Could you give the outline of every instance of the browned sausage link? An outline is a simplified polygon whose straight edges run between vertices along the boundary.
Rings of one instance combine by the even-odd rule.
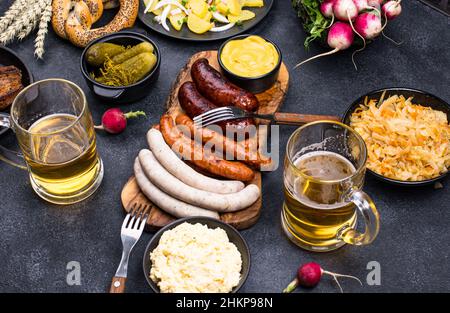
[[[231,83],[216,70],[210,66],[208,60],[204,58],[202,58],[194,62],[191,69],[191,75],[198,90],[201,94],[218,106],[236,106],[244,110],[251,112],[256,111],[259,107],[259,102],[255,95]]]
[[[184,110],[189,117],[193,118],[201,114],[216,108],[218,107],[204,97],[200,95],[193,82],[185,82],[179,89],[178,93],[178,97],[181,108]]]
[[[193,119],[195,117],[218,107],[213,103],[201,95],[193,82],[185,82],[179,89],[178,93],[178,97],[180,105],[189,117]],[[246,130],[247,126],[254,125],[254,120],[250,118],[243,118],[230,121],[220,122],[216,124],[219,125],[226,133],[227,129],[232,132],[238,133]]]
[[[208,128],[201,128],[199,129],[195,127],[193,121],[185,114],[181,114],[176,117],[176,123],[179,125],[183,125],[187,127],[191,136],[201,136],[203,143],[209,143],[214,145],[217,150],[222,152],[232,154],[234,158],[247,164],[255,168],[260,169],[262,164],[267,166],[271,163],[271,159],[263,156],[257,151],[252,151],[253,149],[257,149],[257,147],[250,147],[250,141],[246,140],[241,143],[238,143],[231,139]],[[199,132],[201,133],[194,133]]]
[[[217,123],[223,130],[225,134],[229,133],[230,137],[230,138],[234,138],[234,140],[240,140],[243,138],[247,138],[250,136],[249,132],[248,134],[249,126],[253,126],[256,124],[255,123],[254,119],[250,118],[241,118],[231,121],[225,121]],[[242,134],[243,135],[238,135],[238,134]]]
[[[165,114],[161,117],[160,124],[161,131],[165,140],[170,146],[177,145],[178,149],[175,150],[183,158],[209,173],[225,178],[233,180],[250,181],[254,178],[254,171],[244,164],[239,162],[233,162],[221,159],[213,154],[206,154],[203,148],[200,144],[197,144],[178,130],[173,119],[170,115]],[[200,161],[195,158],[199,155],[203,156]]]

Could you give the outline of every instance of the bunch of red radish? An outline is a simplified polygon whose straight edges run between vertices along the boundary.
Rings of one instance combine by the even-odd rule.
[[[364,44],[363,48],[359,49],[355,53],[363,50],[366,45],[366,40],[371,40],[383,33],[388,21],[394,19],[402,13],[401,0],[324,0],[320,5],[320,11],[324,17],[332,19],[329,28],[327,43],[333,50],[313,57],[302,62],[296,65],[296,67],[312,60],[323,56],[330,55],[342,50],[348,49],[354,42],[354,36],[355,34],[361,38]],[[352,61],[357,68],[354,60]]]

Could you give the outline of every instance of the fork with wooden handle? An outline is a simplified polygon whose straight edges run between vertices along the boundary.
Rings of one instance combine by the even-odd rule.
[[[123,293],[125,290],[125,284],[127,276],[127,272],[128,262],[131,251],[141,236],[147,221],[150,207],[148,205],[134,204],[130,213],[127,214],[122,225],[121,232],[121,237],[123,249],[121,260],[115,275],[112,280],[110,289],[110,293]]]
[[[255,118],[267,120],[277,124],[296,125],[300,125],[321,120],[327,120],[340,121],[340,118],[336,116],[324,115],[313,115],[293,113],[287,113],[277,112],[273,114],[258,114],[245,111],[237,107],[228,106],[226,107],[220,107],[206,112],[193,118],[195,127],[205,127],[219,122],[243,118]]]

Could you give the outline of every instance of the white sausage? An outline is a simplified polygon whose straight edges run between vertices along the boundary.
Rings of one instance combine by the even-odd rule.
[[[207,210],[197,207],[193,206],[173,198],[160,190],[155,186],[151,183],[145,175],[137,157],[134,164],[134,171],[137,182],[142,192],[156,205],[161,209],[170,214],[178,218],[193,216],[204,216],[219,219],[219,215],[215,212]]]
[[[242,181],[223,181],[204,176],[193,169],[180,159],[177,155],[166,143],[160,131],[151,128],[147,134],[147,140],[151,150],[158,161],[164,168],[174,176],[186,184],[197,189],[223,194],[234,193],[244,189],[245,185]]]
[[[141,150],[139,154],[139,160],[145,173],[151,182],[163,191],[176,198],[184,202],[204,208],[220,212],[235,212],[247,208],[259,198],[260,194],[259,187],[253,184],[249,185],[239,192],[231,194],[220,194],[196,189],[182,182],[167,171],[156,159],[151,151],[147,150]]]

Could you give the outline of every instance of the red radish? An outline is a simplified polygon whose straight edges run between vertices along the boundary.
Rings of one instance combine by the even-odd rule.
[[[333,7],[334,1],[324,1],[326,2],[322,2],[320,6],[320,11],[324,17],[330,18],[333,17]]]
[[[401,4],[401,0],[397,0],[399,1],[389,1],[384,4],[382,8],[383,13],[385,18],[385,22],[382,28],[382,32],[381,32],[383,36],[384,37],[392,42],[397,45],[401,45],[403,43],[401,42],[397,42],[393,39],[386,35],[383,30],[387,26],[388,20],[391,20],[395,18],[399,15],[401,14],[402,9]]]
[[[317,285],[324,274],[332,276],[339,288],[341,292],[344,292],[337,278],[338,277],[344,277],[353,279],[358,281],[362,287],[362,282],[356,277],[348,275],[344,275],[331,272],[322,269],[320,265],[314,262],[310,262],[303,265],[299,268],[297,272],[297,276],[283,291],[283,293],[289,293],[295,290],[298,286],[309,287],[313,287]]]
[[[297,272],[297,278],[299,282],[299,285],[307,287],[312,287],[316,286],[319,282],[321,278],[322,274],[322,270],[319,264],[312,262],[305,264],[300,267]]]
[[[336,22],[330,29],[327,40],[327,44],[331,47],[340,50],[344,50],[348,48],[352,45],[354,40],[354,36],[351,28],[348,24],[341,22]]]
[[[368,4],[368,0],[353,0],[353,1],[356,6],[359,13],[360,13],[365,10],[374,10],[380,13],[379,9],[380,7],[379,5],[371,6]]]
[[[352,53],[352,62],[356,70],[358,70],[358,68],[355,61],[355,58],[354,58],[357,53],[363,51],[366,47],[366,41],[364,37],[355,29],[352,21],[349,16],[349,23],[352,30],[353,31],[362,39],[363,43],[363,47],[357,50]]]
[[[359,15],[355,20],[354,27],[357,33],[366,39],[370,40],[376,38],[381,33],[382,29],[382,25],[380,16],[374,13],[370,12],[364,12]]]
[[[95,129],[100,129],[112,134],[116,134],[120,133],[124,131],[127,125],[127,118],[135,118],[139,116],[146,116],[145,112],[141,111],[137,111],[133,112],[123,113],[121,109],[117,108],[113,108],[107,110],[102,117],[102,126],[95,126]]]
[[[382,10],[387,20],[392,20],[401,14],[402,10],[401,4],[401,1],[388,1],[382,6]]]
[[[358,12],[361,12],[369,7],[368,2],[367,0],[353,0],[353,1],[357,8]]]
[[[383,0],[369,0],[367,1],[369,6],[374,6],[374,7],[378,6],[382,6],[381,5],[383,2]]]
[[[330,55],[342,50],[348,49],[353,43],[354,39],[354,35],[351,26],[346,23],[340,22],[335,22],[330,28],[327,39],[327,43],[330,47],[335,49],[328,52],[314,56],[296,65],[295,68],[299,67],[305,63],[320,57]]]
[[[356,6],[353,1],[354,0],[336,0],[333,5],[333,12],[336,18],[342,21],[347,21],[350,19],[352,20],[356,18],[358,14],[358,10]]]
[[[367,0],[368,4],[369,7],[374,9],[378,11],[379,13],[381,9],[381,5],[383,1],[383,0]]]

